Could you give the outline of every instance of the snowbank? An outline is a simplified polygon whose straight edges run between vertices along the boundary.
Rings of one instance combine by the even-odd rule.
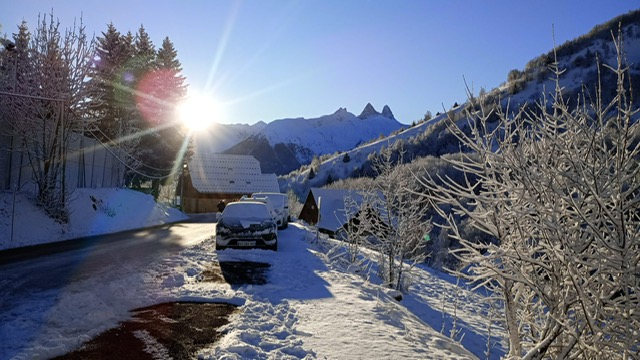
[[[187,218],[183,213],[176,209],[155,202],[152,196],[134,190],[109,188],[103,189],[95,189],[79,188],[69,195],[70,220],[68,224],[59,224],[48,217],[39,207],[35,206],[35,202],[31,195],[20,193],[16,194],[15,199],[13,192],[0,192],[0,250],[70,239],[104,234],[164,224],[183,220]]]

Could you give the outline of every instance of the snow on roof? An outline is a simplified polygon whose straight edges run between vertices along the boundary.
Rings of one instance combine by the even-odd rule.
[[[320,228],[334,232],[348,221],[345,211],[345,198],[350,197],[359,204],[363,202],[363,196],[361,191],[354,190],[334,189],[310,188],[316,203],[320,206],[320,222],[316,225]]]
[[[192,183],[195,189],[201,193],[249,194],[256,192],[279,192],[279,188],[276,174],[262,174],[260,164],[253,156],[249,155],[207,154],[194,154],[188,165]]]

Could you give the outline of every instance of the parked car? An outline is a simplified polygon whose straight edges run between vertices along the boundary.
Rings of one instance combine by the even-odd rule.
[[[276,220],[278,224],[278,229],[284,229],[288,227],[288,223],[290,219],[289,212],[288,200],[288,196],[285,194],[273,192],[260,192],[252,194],[252,198],[267,198],[272,205],[276,214]]]
[[[227,204],[216,226],[216,250],[222,250],[228,248],[264,248],[277,251],[277,225],[272,216],[267,206],[264,202],[244,200]]]

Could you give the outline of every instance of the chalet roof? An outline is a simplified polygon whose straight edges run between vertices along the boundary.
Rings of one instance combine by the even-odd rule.
[[[250,194],[256,192],[279,192],[279,187],[276,174],[262,174],[260,164],[253,156],[249,155],[207,154],[194,154],[188,165],[191,179],[193,186],[198,192],[203,193],[246,194]]]

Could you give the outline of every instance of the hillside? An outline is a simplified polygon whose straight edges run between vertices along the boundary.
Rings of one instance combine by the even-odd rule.
[[[194,134],[194,141],[195,151],[199,153],[219,153],[258,133],[265,128],[267,124],[261,121],[251,125],[247,124],[215,124]]]
[[[604,102],[608,101],[615,91],[616,82],[611,71],[605,66],[617,66],[617,61],[613,34],[618,34],[618,24],[621,23],[622,49],[625,55],[625,65],[629,67],[630,83],[636,95],[640,90],[640,27],[637,23],[640,11],[636,11],[616,18],[604,24],[596,26],[590,33],[561,45],[556,50],[558,67],[561,72],[558,79],[564,95],[573,105],[577,104],[578,97],[583,95],[588,99],[595,99],[599,72],[601,77],[602,95]],[[402,148],[405,152],[404,161],[429,155],[438,156],[459,151],[458,142],[448,131],[443,120],[451,116],[460,124],[465,122],[466,110],[471,110],[469,102],[464,102],[461,106],[451,109],[449,113],[437,114],[434,118],[374,142],[363,145],[347,151],[349,162],[344,162],[344,154],[325,157],[321,163],[314,167],[315,176],[309,179],[309,167],[305,166],[279,178],[281,190],[286,191],[292,188],[301,198],[310,187],[324,186],[328,179],[335,180],[372,174],[370,159],[372,155],[378,153],[382,147]],[[489,109],[500,105],[503,111],[513,111],[523,106],[534,109],[544,94],[550,98],[555,90],[555,75],[552,69],[554,51],[552,50],[547,53],[529,61],[523,70],[514,69],[508,72],[507,81],[500,86],[489,91],[481,90],[481,94],[472,94]],[[636,107],[639,97],[635,97]]]

